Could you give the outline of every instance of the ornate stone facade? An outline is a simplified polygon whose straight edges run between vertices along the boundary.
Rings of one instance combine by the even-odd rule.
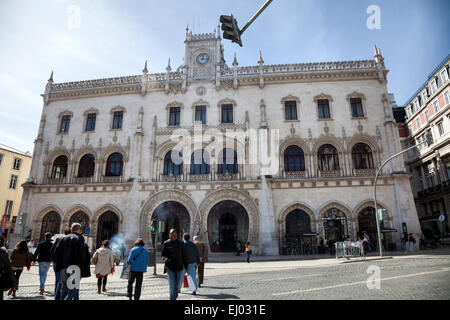
[[[257,66],[238,66],[236,57],[231,68],[226,64],[220,37],[217,32],[195,36],[187,30],[184,63],[172,73],[170,61],[165,73],[149,74],[146,66],[141,75],[57,84],[50,78],[45,90],[42,118],[35,145],[32,167],[21,208],[21,212],[28,212],[28,223],[34,239],[40,236],[42,216],[53,210],[61,216],[61,231],[76,211],[84,211],[90,218],[91,234],[96,237],[100,215],[111,210],[118,218],[119,230],[130,242],[139,236],[151,243],[150,226],[153,213],[158,206],[169,201],[178,202],[188,211],[191,234],[204,235],[208,227],[208,216],[214,206],[229,200],[236,202],[244,208],[248,218],[248,238],[257,253],[267,252],[261,245],[263,235],[271,234],[282,253],[286,237],[286,216],[294,210],[300,209],[310,216],[311,230],[321,237],[328,237],[321,217],[329,209],[341,210],[347,217],[347,231],[352,238],[359,232],[355,208],[371,199],[374,174],[381,161],[401,148],[391,110],[385,108],[383,96],[387,95],[387,71],[378,51],[372,60],[279,65],[265,65],[260,52]],[[405,206],[403,202],[413,201],[407,175],[401,162],[386,168],[378,181],[378,197],[391,218],[391,227],[400,230],[404,221],[412,232],[420,232],[414,206]],[[262,173],[262,163],[251,161],[259,152],[252,143],[252,132],[258,136],[261,129],[276,133],[281,143],[269,146],[269,152],[277,155],[271,173]],[[181,141],[193,149],[183,153],[178,167],[167,156]],[[330,119],[318,119],[317,104],[318,99],[328,99],[332,110]],[[81,159],[87,154],[93,155],[92,176],[80,176]],[[235,151],[236,165],[221,167],[221,152],[226,148]],[[204,149],[209,164],[190,165],[191,152]],[[235,226],[230,219],[218,225],[224,239],[231,239]],[[296,103],[297,121],[285,120],[285,108],[288,101]],[[70,114],[70,128],[67,133],[54,135],[60,128],[60,114]],[[360,98],[364,117],[352,118],[350,101]],[[206,124],[199,128],[195,123],[196,107],[205,106]],[[86,116],[90,111],[96,114],[95,132],[85,132]],[[357,154],[352,147],[361,142],[370,149],[370,153]],[[261,174],[266,176],[268,190],[263,191]],[[61,154],[67,158],[67,163],[57,164],[56,160]],[[203,140],[195,142],[195,133],[202,135]],[[267,233],[263,226],[273,227],[274,232]],[[327,153],[322,154],[322,146],[328,146]],[[171,116],[178,120],[169,125]]]

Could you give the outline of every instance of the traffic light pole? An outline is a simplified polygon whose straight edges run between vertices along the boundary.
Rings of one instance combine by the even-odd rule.
[[[239,35],[242,35],[244,32],[253,22],[267,7],[273,0],[267,0],[266,2],[254,15],[244,27],[240,30]]]
[[[431,137],[427,135],[427,140],[421,142],[416,145],[406,149],[400,152],[395,154],[384,161],[378,170],[375,177],[374,182],[374,188],[373,192],[374,198],[375,213],[377,226],[377,230],[378,242],[380,257],[383,257],[382,246],[380,227],[380,220],[378,214],[378,210],[376,196],[376,186],[378,177],[381,172],[382,168],[391,160],[400,155],[424,143],[431,144]]]

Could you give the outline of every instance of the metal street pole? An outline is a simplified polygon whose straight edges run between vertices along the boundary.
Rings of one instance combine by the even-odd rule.
[[[382,247],[381,237],[380,226],[380,221],[378,215],[378,210],[376,196],[376,186],[378,177],[382,169],[389,161],[402,154],[426,142],[429,146],[430,145],[432,141],[431,134],[429,134],[424,141],[421,142],[416,145],[406,149],[400,152],[395,154],[384,161],[378,170],[375,177],[374,182],[374,191],[373,189],[374,201],[375,211],[377,227],[378,244],[379,248],[380,256],[381,258],[383,256]]]
[[[265,3],[254,15],[242,29],[240,30],[239,35],[242,35],[244,32],[253,22],[266,8],[273,0],[267,0]]]

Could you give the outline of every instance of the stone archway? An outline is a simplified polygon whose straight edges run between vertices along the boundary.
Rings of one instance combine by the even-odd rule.
[[[111,205],[106,205],[99,208],[91,218],[90,222],[91,230],[91,235],[95,242],[98,237],[98,227],[100,217],[105,213],[109,211],[114,213],[117,216],[118,220],[118,233],[120,233],[121,232],[123,219],[121,212],[115,206]]]
[[[164,221],[165,226],[160,239],[158,239],[158,242],[161,243],[168,239],[170,230],[173,229],[177,230],[178,239],[182,240],[184,233],[189,233],[190,229],[191,221],[188,210],[181,203],[174,201],[166,201],[157,206],[151,215],[151,220]]]
[[[79,212],[81,212],[85,214],[88,219],[87,222],[87,226],[91,225],[90,224],[91,214],[87,207],[86,207],[82,205],[76,205],[66,212],[62,221],[62,228],[69,227],[71,227],[71,222],[80,222],[78,221],[73,221],[72,217],[76,214],[78,215],[76,216],[80,216]],[[81,219],[77,219],[75,220],[79,220]]]
[[[249,221],[248,214],[244,207],[236,201],[230,200],[223,200],[214,205],[209,212],[207,220],[208,240],[211,252],[234,252],[235,250],[237,241],[240,241],[242,245],[248,240]]]
[[[248,238],[240,241],[249,241],[254,247],[256,252],[260,242],[260,214],[258,208],[249,195],[244,192],[230,188],[226,189],[216,190],[208,194],[199,207],[199,211],[201,218],[201,224],[203,240],[210,248],[209,237],[207,234],[203,234],[206,230],[209,234],[208,225],[208,217],[213,207],[217,204],[223,201],[230,200],[240,204],[246,212],[248,216]]]
[[[378,232],[376,222],[374,203],[371,199],[363,202],[358,205],[354,211],[354,214],[356,222],[358,235],[362,236],[364,232],[369,236],[370,241],[372,250],[378,249]],[[387,210],[383,212],[383,218],[380,224],[380,228],[382,243],[385,250],[388,250],[392,243],[395,243],[394,237],[395,233],[382,232],[388,228],[392,228],[392,217],[389,213],[385,206],[381,204],[377,200],[378,208]]]
[[[154,194],[148,199],[143,208],[141,214],[139,231],[142,237],[152,244],[150,227],[152,222],[152,217],[158,206],[166,202],[173,201],[179,203],[186,208],[189,214],[190,228],[188,231],[191,235],[199,233],[200,227],[200,218],[197,213],[197,207],[194,201],[184,192],[176,190],[163,190]]]
[[[354,220],[352,216],[351,210],[344,205],[338,202],[331,202],[323,206],[319,211],[318,219],[319,225],[319,235],[324,238],[325,241],[329,240],[327,236],[331,231],[326,228],[332,228],[336,229],[336,232],[333,231],[333,237],[338,236],[340,237],[348,235],[351,237],[355,237]],[[336,240],[341,241],[341,238]],[[331,222],[331,225],[328,223]]]
[[[284,209],[281,212],[278,219],[278,223],[280,235],[280,252],[283,252],[283,248],[286,243],[286,219],[288,215],[292,212],[296,210],[300,210],[306,213],[309,217],[312,232],[317,232],[316,227],[316,218],[313,211],[310,207],[305,204],[299,203],[296,203],[289,205]]]
[[[32,235],[32,239],[38,242],[43,239],[39,239],[42,232],[46,232],[46,230],[42,230],[43,224],[43,219],[48,213],[52,212],[56,212],[59,216],[60,222],[62,219],[62,215],[61,210],[57,207],[53,205],[49,205],[40,211],[33,220],[34,229]],[[61,223],[60,224],[57,234],[58,233],[60,233]]]

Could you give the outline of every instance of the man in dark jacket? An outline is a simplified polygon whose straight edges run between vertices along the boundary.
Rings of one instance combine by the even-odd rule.
[[[197,246],[200,256],[200,263],[197,267],[198,281],[198,288],[199,286],[200,288],[204,281],[204,266],[206,261],[207,263],[208,259],[208,250],[206,245],[200,240],[198,236],[194,236],[193,238],[194,242]]]
[[[51,251],[51,260],[53,263],[53,270],[55,274],[55,280],[54,299],[57,300],[61,300],[61,295],[62,285],[59,271],[56,271],[55,253],[56,247],[57,247],[59,242],[62,238],[60,237],[58,238],[56,238],[56,239],[52,246]],[[67,226],[64,230],[64,234],[67,235],[71,233],[71,228]],[[75,299],[78,300],[78,298],[76,295]]]
[[[90,260],[88,248],[81,233],[82,231],[80,223],[73,223],[71,229],[72,232],[59,240],[54,249],[54,255],[55,271],[60,273],[62,284],[62,292],[61,299],[66,300],[73,300],[77,294],[79,282],[80,278],[90,277]],[[68,273],[68,267],[70,272],[75,265],[79,268],[80,274],[77,274],[76,267],[74,276]],[[73,282],[75,279],[75,285]]]
[[[51,260],[51,252],[52,244],[51,240],[52,234],[47,231],[44,236],[45,240],[40,243],[39,244],[34,254],[33,253],[32,261],[34,262],[37,260],[39,264],[40,288],[40,294],[43,295],[48,271],[50,266]]]
[[[190,240],[190,235],[188,234],[184,234],[184,243],[186,250],[186,259],[188,264],[187,273],[189,277],[190,275],[195,285],[195,289],[193,291],[193,295],[196,295],[196,290],[197,292],[198,286],[196,276],[196,269],[200,263],[200,256],[198,248],[196,244],[191,241]]]
[[[183,242],[177,239],[177,232],[175,229],[171,229],[170,232],[170,239],[169,239],[163,243],[161,255],[165,258],[165,268],[167,271],[169,284],[170,294],[170,300],[174,300],[178,297],[178,293],[182,285],[185,272],[188,268],[188,265],[186,257],[186,250]]]

